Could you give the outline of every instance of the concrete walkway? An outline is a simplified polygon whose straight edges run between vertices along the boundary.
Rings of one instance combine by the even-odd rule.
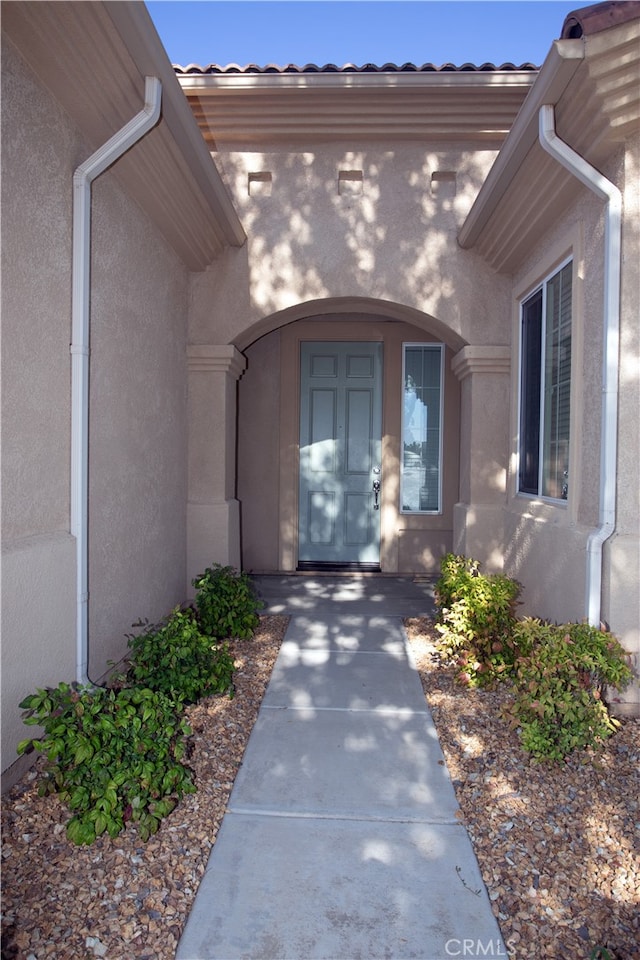
[[[432,613],[431,584],[390,577],[256,577],[256,585],[269,613],[287,613],[292,617],[205,873],[176,955],[179,960],[356,960],[419,958],[423,960],[507,956],[466,830],[457,817],[458,807],[428,707],[403,634],[402,617]]]

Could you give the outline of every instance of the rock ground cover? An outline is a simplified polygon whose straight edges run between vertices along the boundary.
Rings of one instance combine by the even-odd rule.
[[[612,960],[640,959],[640,721],[628,721],[602,749],[577,755],[564,764],[543,765],[531,762],[520,748],[517,735],[500,716],[509,691],[469,691],[457,686],[435,655],[433,624],[425,619],[405,621],[410,644],[465,820],[511,960],[589,958],[597,946],[606,947]],[[46,957],[74,960],[104,957],[113,960],[171,960],[209,856],[286,627],[286,617],[263,617],[254,639],[230,643],[236,666],[236,698],[213,697],[189,708],[193,745],[191,760],[199,792],[186,796],[148,843],[142,843],[132,825],[115,840],[104,836],[89,847],[76,847],[65,838],[66,811],[56,798],[37,797],[37,766],[2,799],[3,960],[39,960]]]
[[[91,960],[97,956],[113,960],[168,960],[173,957],[218,830],[286,628],[287,617],[263,617],[252,640],[230,640],[230,652],[235,662],[235,697],[219,696],[206,698],[187,709],[187,718],[193,730],[191,755],[187,761],[195,773],[196,793],[186,795],[150,840],[143,844],[132,824],[114,840],[104,835],[89,847],[75,847],[65,836],[66,810],[56,797],[38,798],[37,774],[42,758],[2,800],[2,960],[40,960],[51,957],[61,960]]]
[[[517,734],[500,715],[511,695],[506,684],[489,691],[469,691],[454,683],[454,671],[443,667],[435,651],[436,634],[430,620],[407,620],[406,625],[411,647],[460,806],[510,957],[525,960],[590,958],[598,947],[606,948],[612,960],[640,960],[640,720],[628,720],[601,748],[577,753],[563,763],[536,763],[522,751]]]

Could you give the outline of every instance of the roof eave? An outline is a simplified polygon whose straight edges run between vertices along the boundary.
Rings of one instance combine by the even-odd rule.
[[[216,90],[272,93],[287,90],[319,90],[328,91],[397,89],[422,91],[429,88],[472,87],[482,89],[495,87],[497,83],[503,86],[531,86],[537,71],[532,67],[527,69],[514,68],[506,69],[447,70],[421,71],[406,73],[380,71],[367,73],[345,72],[338,71],[329,73],[228,73],[178,72],[177,78],[183,90],[192,93]]]
[[[246,235],[227,189],[205,144],[188,103],[176,78],[175,73],[144,4],[117,1],[104,4],[108,13],[133,58],[139,66],[142,74],[159,74],[163,84],[163,116],[176,141],[189,159],[189,163],[197,183],[215,216],[226,244],[233,246],[242,246],[246,239]]]
[[[144,3],[127,0],[116,2],[77,3],[44,1],[37,3],[16,1],[3,6],[2,28],[49,92],[54,96],[76,126],[88,152],[97,149],[140,108],[144,99],[144,76],[156,76],[162,83],[162,112],[159,124],[113,166],[112,175],[155,225],[159,233],[189,270],[202,271],[229,246],[241,246],[247,238],[225,185],[204,142]],[[100,50],[100,58],[92,56],[94,50]]]
[[[458,241],[461,247],[470,248],[474,246],[521,166],[524,158],[538,139],[538,116],[540,107],[544,104],[556,104],[585,57],[584,39],[555,40],[542,66],[536,80],[522,106],[511,129],[458,234]]]
[[[400,141],[481,143],[496,150],[503,142],[538,73],[534,67],[527,68],[418,71],[405,73],[381,70],[364,73],[347,72],[311,73],[204,73],[199,69],[191,73],[178,73],[178,79],[210,150],[258,146],[285,142],[294,147],[313,142],[371,141],[396,143]]]

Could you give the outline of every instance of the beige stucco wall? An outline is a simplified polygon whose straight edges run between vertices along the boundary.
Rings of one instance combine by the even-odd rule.
[[[604,274],[604,204],[586,189],[552,233],[532,254],[514,279],[512,364],[516,379],[512,397],[512,440],[508,506],[505,511],[505,569],[524,583],[522,612],[560,621],[581,620],[586,616],[587,546],[589,535],[598,523],[602,385]],[[570,458],[570,494],[567,504],[547,503],[516,494],[518,302],[528,288],[545,277],[567,254],[574,258],[574,298],[572,364],[572,428]],[[640,672],[640,557],[638,485],[640,392],[640,355],[638,309],[640,247],[638,231],[638,175],[640,156],[638,138],[614,155],[602,172],[623,190],[624,214],[621,285],[619,409],[617,462],[616,531],[604,546],[603,583],[601,617],[632,655],[636,672]],[[623,694],[619,712],[637,712],[640,707],[637,684]]]
[[[279,543],[280,459],[283,453],[280,438],[281,396],[286,384],[280,379],[281,331],[277,330],[259,339],[246,350],[247,369],[239,383],[238,400],[238,498],[241,504],[241,525],[242,565],[247,570],[275,571],[279,566]]]
[[[2,42],[2,217],[3,221],[2,270],[2,443],[3,465],[2,504],[3,539],[10,540],[68,529],[69,505],[68,469],[70,426],[69,389],[69,355],[71,296],[71,224],[69,216],[72,183],[68,173],[78,152],[77,136],[70,134],[63,112],[51,99],[42,96],[38,85],[10,43]]]
[[[90,516],[90,675],[100,677],[109,659],[118,659],[131,624],[141,617],[160,618],[185,597],[184,576],[186,553],[187,432],[186,341],[187,273],[130,199],[106,175],[94,185],[92,289]]]
[[[245,333],[261,320],[302,303],[337,298],[365,298],[410,306],[435,319],[465,342],[472,337],[478,343],[507,343],[509,283],[505,279],[489,273],[474,253],[460,250],[455,236],[496,154],[490,150],[473,153],[471,149],[431,148],[405,142],[394,151],[379,143],[347,149],[340,145],[316,144],[299,151],[283,148],[241,153],[221,149],[214,157],[229,186],[249,239],[242,251],[229,251],[204,273],[193,278],[189,334],[192,343],[252,342]],[[271,174],[271,185],[260,182],[249,190],[250,174]],[[362,175],[362,181],[339,180],[341,171]],[[456,179],[431,181],[434,174],[446,174]]]
[[[76,654],[75,541],[69,534],[70,467],[71,211],[73,169],[90,153],[77,130],[7,41],[2,50],[3,245],[2,322],[2,769],[14,762],[16,742],[28,733],[20,718],[18,702],[37,687],[74,679]],[[186,340],[187,274],[134,203],[120,192],[108,171],[94,186],[92,301],[90,517],[90,674],[98,680],[110,659],[118,659],[126,650],[125,634],[139,617],[158,618],[184,595],[186,470]]]
[[[70,175],[78,144],[61,110],[41,90],[11,44],[3,42],[2,53],[2,214],[3,218],[2,275],[2,769],[16,760],[15,744],[29,732],[21,722],[17,703],[36,686],[75,676],[75,543],[69,535],[70,334],[71,286],[69,281],[71,257]]]
[[[454,508],[454,552],[480,560],[487,572],[501,572],[504,564],[504,531],[503,512],[506,499],[509,423],[509,394],[511,379],[511,364],[509,346],[469,346],[458,352],[453,361],[453,370],[461,382],[460,477],[459,499]]]

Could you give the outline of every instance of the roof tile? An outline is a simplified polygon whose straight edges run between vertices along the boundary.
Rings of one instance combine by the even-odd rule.
[[[261,67],[255,64],[240,65],[233,63],[225,65],[211,63],[205,66],[190,63],[188,66],[174,65],[175,72],[180,75],[195,74],[207,75],[258,74],[266,74],[345,73],[406,73],[410,72],[421,73],[449,72],[535,71],[539,68],[530,62],[517,66],[512,63],[505,63],[499,66],[489,63],[484,63],[479,66],[469,63],[458,66],[448,62],[439,66],[427,62],[421,66],[411,63],[405,63],[401,65],[386,63],[382,66],[369,63],[359,66],[349,63],[340,66],[330,63],[320,66],[313,63],[302,65],[288,64],[284,65],[270,64]]]

